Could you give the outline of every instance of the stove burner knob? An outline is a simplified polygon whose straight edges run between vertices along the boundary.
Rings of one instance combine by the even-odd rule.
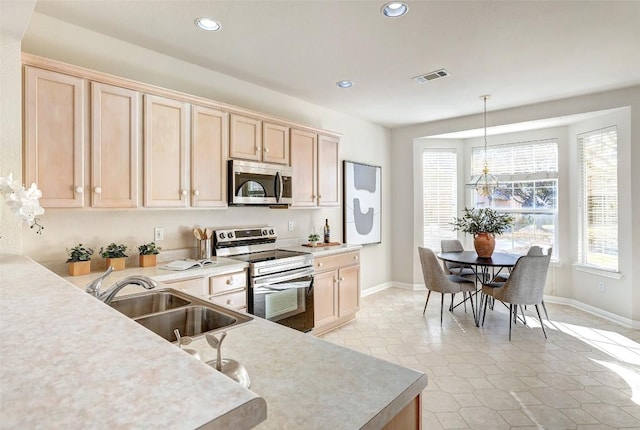
[[[269,232],[270,235],[273,235],[274,234],[274,230],[272,229],[270,229]]]
[[[227,238],[233,238],[234,236],[233,232],[229,232],[227,236],[229,237]]]
[[[219,235],[220,239],[224,239],[225,237],[225,233],[220,233]]]
[[[267,230],[263,230],[262,233],[263,236],[266,236],[268,234]]]

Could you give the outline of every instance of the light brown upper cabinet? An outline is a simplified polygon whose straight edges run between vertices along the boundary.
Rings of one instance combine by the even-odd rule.
[[[85,98],[85,80],[55,72],[24,66],[24,106],[24,181],[27,186],[35,182],[43,193],[40,203],[43,207],[84,207],[84,182]]]
[[[285,126],[260,120],[260,119],[245,116],[237,114],[230,114],[230,123],[229,154],[230,158],[235,158],[289,165],[289,128]]]
[[[226,112],[200,106],[192,105],[191,133],[191,207],[227,207],[226,182],[226,158],[227,153],[226,146],[228,139],[228,120]]]
[[[289,127],[277,124],[267,122],[263,122],[263,149],[262,160],[266,162],[290,165],[289,164],[290,156],[289,133]]]
[[[318,206],[340,206],[339,173],[339,139],[335,137],[322,135],[318,135]]]
[[[139,169],[138,156],[139,148],[140,92],[101,83],[91,82],[91,157],[92,161],[91,178],[91,203],[93,207],[122,208],[139,206]]]
[[[187,136],[188,104],[179,101],[157,96],[144,95],[144,207],[189,207],[189,197],[187,171],[188,167],[187,152]]]
[[[292,207],[340,206],[339,193],[339,140],[335,137],[320,135],[306,131],[291,128],[291,162],[294,180],[292,185],[293,201]]]

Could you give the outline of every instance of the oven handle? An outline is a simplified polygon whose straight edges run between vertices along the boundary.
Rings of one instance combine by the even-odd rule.
[[[300,269],[289,271],[284,274],[276,274],[263,277],[253,280],[253,286],[256,287],[265,286],[271,284],[287,281],[302,277],[311,276],[313,275],[313,267],[307,267]]]

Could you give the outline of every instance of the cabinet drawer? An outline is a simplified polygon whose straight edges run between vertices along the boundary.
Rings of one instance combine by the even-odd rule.
[[[209,293],[208,289],[208,285],[207,278],[203,277],[198,278],[194,278],[177,281],[165,281],[164,283],[169,285],[173,288],[186,292],[186,293],[198,296],[205,296]]]
[[[210,278],[211,294],[217,294],[222,293],[226,291],[233,290],[240,288],[247,288],[247,280],[246,271],[241,272],[236,272],[224,275],[214,276]]]
[[[333,255],[324,257],[314,258],[314,269],[316,273],[325,271],[329,270],[333,270],[341,267],[359,264],[359,252],[347,252],[349,253],[337,254]]]
[[[236,292],[216,296],[212,296],[208,299],[214,303],[223,305],[228,306],[234,309],[246,308],[247,302],[247,290],[241,290]]]

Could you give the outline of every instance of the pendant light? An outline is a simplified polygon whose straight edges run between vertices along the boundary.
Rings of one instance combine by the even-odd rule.
[[[479,97],[484,100],[484,166],[481,175],[473,175],[470,181],[466,186],[474,189],[482,196],[486,197],[492,195],[495,189],[499,188],[499,184],[496,178],[490,174],[487,162],[487,113],[486,106],[487,100],[491,95],[484,95]]]

